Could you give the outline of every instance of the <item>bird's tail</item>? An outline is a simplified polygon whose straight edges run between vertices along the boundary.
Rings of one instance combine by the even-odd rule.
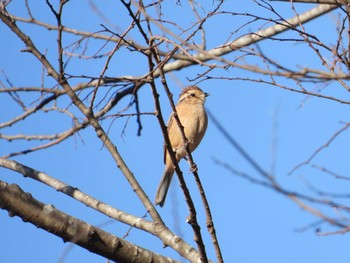
[[[155,199],[155,204],[160,206],[163,207],[166,197],[168,191],[174,172],[174,168],[171,166],[167,167],[166,166],[161,179],[161,180],[158,187]]]

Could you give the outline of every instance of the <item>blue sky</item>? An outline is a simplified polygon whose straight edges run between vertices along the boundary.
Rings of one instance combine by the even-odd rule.
[[[215,225],[225,262],[292,262],[309,263],[344,262],[348,256],[349,234],[320,236],[315,233],[315,226],[306,231],[299,231],[319,219],[304,211],[289,199],[273,191],[250,183],[232,174],[213,160],[219,160],[260,179],[254,170],[247,162],[224,138],[210,120],[205,138],[193,155],[212,210]],[[260,166],[269,171],[274,167],[277,181],[289,190],[312,195],[308,182],[325,191],[346,194],[348,190],[347,181],[336,179],[309,166],[304,166],[292,174],[287,175],[295,166],[304,161],[348,121],[348,105],[291,92],[263,84],[245,81],[209,80],[201,83],[199,87],[212,94],[207,100],[206,106],[226,128],[229,133],[254,159]],[[13,158],[15,160],[65,182],[119,209],[140,216],[145,215],[145,210],[112,159],[91,128],[87,128],[75,136],[52,148]],[[103,258],[68,243],[15,217],[9,217],[6,211],[0,210],[0,262],[97,262],[106,262]],[[105,120],[103,125],[138,180],[153,201],[154,196],[163,168],[162,137],[156,118],[145,114],[142,118],[142,136],[137,136],[137,124],[135,119],[120,118],[113,121]],[[120,236],[124,235],[129,227],[113,220],[39,183],[1,168],[0,180],[18,184],[24,190],[43,202],[53,204],[56,208]],[[39,86],[41,82],[41,66],[30,54],[18,52],[25,47],[4,25],[0,24],[1,39],[0,44],[0,70],[4,71],[14,86]],[[290,67],[304,66],[323,70],[320,60],[306,45],[289,43],[264,41],[258,44],[265,54]],[[0,131],[5,134],[58,133],[72,126],[71,120],[60,114],[38,112],[23,122]],[[187,212],[178,183],[174,180],[165,207],[159,209],[161,216],[168,225],[188,242],[194,245],[191,228],[185,223]],[[345,131],[326,149],[311,162],[326,167],[345,176],[349,176],[348,153],[349,132]],[[89,5],[80,1],[74,1],[67,4],[65,25],[83,30],[101,30],[101,23],[110,25],[93,11]],[[244,17],[219,16],[206,24],[208,48],[215,47],[246,21]],[[107,76],[143,75],[147,65],[134,54],[124,51],[114,57],[107,72]],[[338,10],[306,25],[307,29],[327,44],[334,43],[335,25]],[[25,32],[33,36],[33,40],[41,50],[47,49],[48,57],[55,63],[55,32],[24,24],[18,23]],[[205,228],[205,218],[198,193],[186,162],[182,161],[181,166],[193,198],[198,208],[198,216],[209,257],[215,260],[215,255]],[[126,239],[158,253],[181,259],[169,248],[163,248],[160,240],[133,228]],[[187,84],[190,79],[205,71],[202,67],[194,66],[177,72],[168,73],[167,79],[176,100],[182,86]],[[129,18],[118,3],[107,1],[100,8],[117,31],[125,28]],[[72,74],[98,75],[105,60],[84,60],[72,59],[66,69]],[[252,1],[241,1],[237,3],[226,3],[223,9],[238,12],[245,12],[274,17],[266,9],[260,8]],[[0,123],[9,120],[21,111],[6,95],[0,94]],[[21,141],[7,142],[0,139],[0,155],[34,146],[40,143]],[[144,86],[139,93],[141,112],[154,112],[154,105],[149,86]],[[43,1],[32,1],[33,14],[51,24],[54,20]],[[209,74],[216,76],[251,78],[260,78],[251,73],[234,68],[226,70],[217,70]],[[322,92],[349,101],[349,93],[337,83],[332,83]],[[173,7],[173,12],[167,13],[169,18],[189,15],[187,3],[183,2],[183,8],[169,2],[164,12]],[[165,120],[171,112],[168,100],[159,81],[157,82]],[[289,3],[270,3],[287,18],[293,15]],[[27,16],[22,2],[12,2],[8,10],[18,15]],[[257,30],[264,22],[254,23],[240,31],[237,36]],[[344,210],[325,208],[328,214],[334,216],[348,216]],[[113,113],[121,111],[130,100],[129,96],[113,109]],[[103,41],[90,44],[89,54],[93,54],[102,45]],[[38,98],[24,93],[21,98],[30,104]],[[319,228],[324,232],[338,230],[322,223]],[[284,84],[296,88],[295,83],[289,80],[279,80]],[[68,35],[64,38],[66,44],[71,43],[76,37]],[[67,107],[67,100],[61,98],[57,103],[62,107]],[[296,5],[299,11],[308,10],[310,5]],[[45,85],[51,87],[54,83],[49,77],[45,77]],[[305,87],[317,89],[324,86],[310,83]],[[238,56],[238,52],[227,55],[228,60]],[[348,204],[348,199],[338,199],[344,204]],[[280,37],[298,36],[287,33]],[[0,80],[5,83],[5,77],[1,74]],[[74,106],[68,108],[78,114]]]

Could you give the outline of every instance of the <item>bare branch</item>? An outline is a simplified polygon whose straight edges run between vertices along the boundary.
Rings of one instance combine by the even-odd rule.
[[[291,174],[301,167],[310,163],[321,151],[330,146],[333,141],[341,134],[350,127],[350,123],[346,123],[342,128],[335,132],[329,140],[323,145],[314,151],[314,152],[308,159],[294,167],[288,174],[290,175]]]
[[[152,222],[148,221],[144,219],[140,221],[140,218],[124,212],[110,206],[101,201],[94,198],[76,188],[69,185],[42,172],[33,169],[20,163],[3,158],[0,158],[0,167],[6,168],[21,174],[25,177],[31,178],[44,184],[51,187],[57,191],[65,194],[73,198],[91,208],[102,213],[109,217],[131,226],[135,227],[142,230],[149,231],[152,229]]]
[[[210,60],[216,60],[239,68],[246,69],[252,69],[251,67],[243,66],[237,64],[221,57],[233,51],[238,50],[241,48],[271,37],[278,34],[298,26],[301,23],[305,23],[314,19],[337,8],[337,6],[333,5],[320,5],[298,16],[287,20],[286,22],[272,26],[268,28],[260,30],[252,34],[249,34],[242,37],[223,46],[212,49],[207,51],[201,50],[195,47],[191,47],[199,52],[198,54],[193,56],[198,60],[204,62]],[[164,66],[163,70],[165,73],[171,71],[178,70],[189,66],[195,63],[192,61],[178,60]],[[156,76],[160,75],[159,74],[158,70],[153,74]]]
[[[147,220],[127,213],[110,206],[101,201],[94,198],[76,188],[62,182],[42,172],[40,172],[17,162],[2,158],[0,158],[0,167],[6,168],[19,173],[26,177],[36,180],[51,187],[56,190],[63,193],[100,212],[111,218],[115,219],[121,222],[152,234],[159,237],[165,244],[173,248],[186,258],[192,261],[196,261],[198,254],[192,247],[179,237],[172,233],[164,224],[159,226],[159,221],[151,222]]]
[[[32,224],[60,237],[65,241],[68,241],[87,249],[88,250],[116,262],[144,262],[152,258],[152,262],[178,262],[166,257],[161,256],[143,248],[137,246],[123,239],[106,232],[83,221],[68,215],[57,209],[52,205],[43,203],[33,198],[31,194],[26,193],[16,185],[10,185],[0,180],[0,207],[8,211],[11,216],[19,216],[23,221],[32,223]]]

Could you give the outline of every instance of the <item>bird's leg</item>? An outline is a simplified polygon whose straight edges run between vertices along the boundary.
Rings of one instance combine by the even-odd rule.
[[[198,170],[197,166],[194,162],[190,169],[190,172],[193,173],[198,171]]]

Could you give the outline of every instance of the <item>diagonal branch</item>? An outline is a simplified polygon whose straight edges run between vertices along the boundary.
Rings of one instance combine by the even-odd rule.
[[[54,78],[60,84],[77,108],[83,113],[95,130],[96,134],[101,140],[109,151],[114,159],[118,167],[130,184],[135,192],[144,203],[152,218],[160,220],[159,215],[153,207],[151,202],[128,167],[119,153],[116,147],[112,142],[93,114],[89,109],[80,99],[69,84],[67,80],[62,73],[60,75],[47,59],[36,47],[29,37],[22,32],[8,14],[5,9],[0,9],[0,18],[21,40],[25,43],[28,50],[30,52],[40,61],[47,70],[48,74]]]
[[[152,203],[127,165],[124,161],[117,148],[108,136],[96,117],[77,95],[72,88],[63,74],[59,74],[47,59],[36,47],[29,37],[18,28],[14,20],[12,20],[5,9],[0,9],[0,19],[25,43],[28,52],[32,53],[42,64],[46,69],[49,75],[55,79],[61,86],[70,98],[72,102],[85,116],[95,131],[97,136],[103,143],[106,148],[110,153],[116,164],[122,172],[124,176],[147,210],[154,221],[161,222],[162,220]],[[155,232],[165,244],[170,246],[184,257],[193,262],[198,260],[198,252],[184,242],[178,237],[173,234],[169,229],[163,226],[164,227],[155,227]]]
[[[59,192],[63,193],[73,198],[91,208],[102,213],[107,216],[128,225],[133,226],[144,231],[151,232],[153,227],[153,223],[144,219],[140,219],[139,217],[129,214],[110,206],[107,204],[81,191],[75,187],[73,187],[57,179],[50,176],[43,172],[38,171],[15,161],[6,159],[4,158],[0,158],[0,167],[8,169],[21,174],[25,177],[28,177],[44,184],[54,189]]]
[[[190,46],[190,48],[197,51],[197,54],[190,56],[178,54],[173,54],[172,56],[175,60],[174,62],[166,64],[163,69],[164,73],[175,71],[200,63],[203,63],[210,60],[216,60],[235,67],[254,72],[258,72],[256,68],[248,65],[241,65],[232,61],[223,58],[223,56],[239,49],[272,37],[283,32],[288,31],[327,13],[339,7],[339,5],[335,5],[336,0],[308,0],[304,0],[307,2],[317,3],[317,1],[322,3],[330,2],[334,4],[321,4],[301,14],[276,25],[243,36],[225,45],[208,50],[206,50],[199,48],[195,45],[191,45],[177,36],[173,36],[184,46]],[[70,33],[86,37],[90,37],[118,42],[121,40],[117,37],[111,37],[100,34],[80,31],[63,27],[60,30]],[[40,22],[34,19],[28,19],[12,16],[13,21],[19,21],[29,23],[34,23],[52,30],[58,30],[58,27]],[[132,41],[126,41],[122,40],[122,44],[134,46],[137,50],[144,50],[149,52],[147,47],[143,47]],[[120,79],[129,81],[142,79],[144,76],[135,77],[131,76],[124,76],[126,77],[115,78],[114,81]],[[156,78],[160,76],[159,70],[156,70],[153,75]],[[161,56],[166,56],[170,53],[158,51]],[[263,74],[271,74],[271,72],[265,72],[261,70],[259,72]],[[274,2],[278,0],[270,0]],[[113,79],[108,80],[113,82]],[[342,1],[337,1],[341,3]]]
[[[161,226],[156,222],[154,223],[136,216],[129,214],[110,206],[102,201],[98,200],[74,187],[71,186],[48,175],[43,172],[38,171],[17,162],[3,158],[0,158],[0,167],[2,167],[19,173],[26,177],[36,180],[75,199],[89,207],[109,217],[126,224],[149,233],[160,238],[164,244],[168,245],[185,257],[193,262],[198,256],[197,251],[182,239],[179,237],[174,235],[170,230],[165,227]]]
[[[29,222],[36,226],[41,228],[48,232],[60,237],[65,241],[69,241],[97,254],[116,262],[146,262],[152,258],[152,262],[175,262],[174,260],[160,255],[135,245],[123,239],[113,235],[99,228],[93,226],[83,221],[66,214],[49,204],[45,204],[32,197],[32,195],[24,192],[16,185],[10,185],[0,180],[0,208],[9,211],[10,216],[19,216],[25,222]]]
[[[223,46],[218,47],[207,51],[199,49],[194,46],[190,46],[197,50],[198,54],[194,55],[195,60],[190,61],[188,60],[177,60],[174,62],[165,65],[163,69],[164,73],[168,72],[182,69],[197,63],[196,60],[203,62],[210,60],[216,60],[240,68],[247,69],[247,66],[237,64],[221,57],[234,51],[258,42],[262,40],[266,39],[299,26],[300,23],[306,23],[339,7],[335,5],[318,5],[318,6],[306,12],[285,21],[279,24],[263,29],[251,34],[246,35]],[[160,74],[158,69],[154,74],[155,77]],[[182,43],[185,45],[187,43]]]

